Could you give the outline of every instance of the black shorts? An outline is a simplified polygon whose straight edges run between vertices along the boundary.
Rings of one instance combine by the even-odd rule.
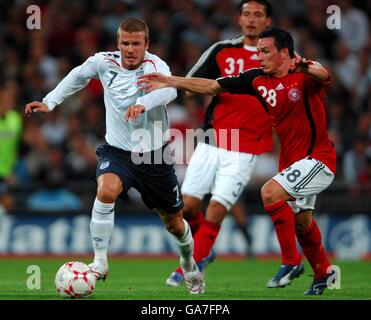
[[[131,152],[116,148],[107,144],[100,145],[96,152],[99,159],[96,171],[96,178],[105,173],[113,173],[120,177],[124,188],[125,193],[132,187],[138,190],[146,206],[150,209],[157,208],[168,213],[175,213],[183,208],[183,201],[173,164],[168,164],[163,161],[158,161],[155,163],[162,162],[158,164],[148,163],[137,164],[132,161]],[[147,155],[153,157],[154,151]]]

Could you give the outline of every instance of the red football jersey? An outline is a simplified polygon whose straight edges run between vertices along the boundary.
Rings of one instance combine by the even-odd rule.
[[[216,133],[216,140],[218,147],[224,147],[229,150],[257,154],[272,151],[272,124],[270,119],[260,106],[258,99],[252,96],[223,93],[214,97],[207,110],[203,127],[206,129],[211,127],[215,129]],[[237,39],[222,41],[215,44],[206,51],[187,75],[189,77],[200,77],[212,79],[231,75],[236,76],[241,72],[261,66],[257,58],[257,48],[243,45],[242,38]],[[234,138],[231,134],[231,129],[239,129],[239,143],[237,147],[231,142]],[[222,132],[226,132],[227,136],[223,139],[219,139]]]
[[[324,84],[316,81],[303,73],[290,73],[283,77],[277,78],[264,74],[261,69],[253,69],[239,75],[238,77],[230,77],[218,79],[219,84],[228,91],[240,94],[245,93],[258,97],[265,109],[271,117],[281,143],[281,150],[279,164],[280,171],[288,167],[293,163],[308,156],[312,157],[326,164],[334,174],[336,170],[336,154],[334,146],[328,136],[326,120]]]

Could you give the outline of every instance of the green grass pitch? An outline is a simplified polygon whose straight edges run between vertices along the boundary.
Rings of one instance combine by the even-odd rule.
[[[218,258],[206,269],[206,294],[198,296],[189,295],[184,285],[178,288],[169,287],[164,285],[165,279],[176,266],[177,258],[111,258],[110,263],[110,275],[106,282],[98,281],[94,293],[86,299],[93,300],[232,300],[272,300],[285,299],[350,300],[371,300],[371,263],[366,261],[332,261],[341,268],[341,289],[326,290],[325,295],[318,297],[306,297],[302,295],[311,283],[311,269],[307,262],[305,265],[305,273],[285,288],[269,289],[265,286],[268,279],[276,272],[280,262],[276,259],[255,259],[249,260],[239,259],[235,260]],[[0,300],[48,300],[61,299],[55,291],[54,278],[57,270],[64,262],[78,260],[89,264],[88,258],[30,258],[26,259],[16,258],[0,258]],[[30,264],[40,266],[41,274],[41,289],[27,289],[27,280],[32,274],[27,274],[27,268]]]

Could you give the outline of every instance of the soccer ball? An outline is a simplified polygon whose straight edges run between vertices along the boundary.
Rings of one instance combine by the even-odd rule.
[[[92,294],[95,287],[96,280],[94,275],[86,264],[79,262],[68,262],[62,265],[58,271],[55,278],[55,283],[56,289],[60,296],[64,298],[83,298],[88,296]]]

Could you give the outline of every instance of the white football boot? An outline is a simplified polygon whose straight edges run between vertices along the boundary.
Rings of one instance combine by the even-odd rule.
[[[97,280],[101,280],[105,281],[108,276],[109,273],[108,264],[107,262],[102,262],[98,264],[93,262],[94,263],[89,264],[88,266],[89,268],[92,272]]]
[[[196,267],[194,271],[186,273],[183,269],[183,274],[185,283],[188,289],[190,294],[203,294],[205,291],[205,285],[203,273],[198,269],[197,264]]]

